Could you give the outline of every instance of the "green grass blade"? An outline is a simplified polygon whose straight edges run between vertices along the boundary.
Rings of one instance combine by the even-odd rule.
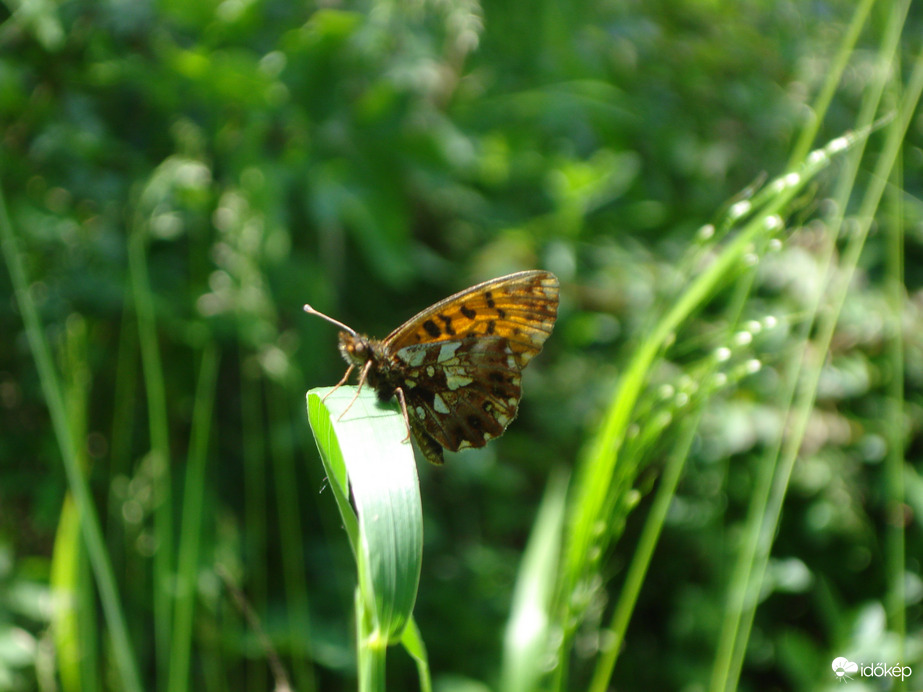
[[[608,533],[598,531],[607,518],[606,508],[611,505],[615,479],[621,479],[627,488],[636,472],[634,467],[626,467],[620,453],[631,417],[656,358],[680,326],[709,300],[717,290],[744,268],[743,257],[756,242],[771,236],[783,226],[777,214],[785,212],[789,204],[811,179],[828,166],[832,157],[868,135],[867,130],[835,140],[824,149],[811,152],[799,170],[777,178],[735,212],[735,218],[751,217],[715,256],[711,265],[696,278],[640,344],[620,381],[599,429],[582,454],[578,467],[568,522],[561,597],[565,611],[580,610],[579,583],[591,572],[593,559],[607,543]],[[566,611],[560,619],[570,628],[580,620]],[[565,675],[562,665],[557,675]],[[558,688],[563,682],[563,677],[558,677]]]
[[[843,72],[847,69],[857,42],[866,26],[869,14],[876,0],[863,0],[857,5],[849,26],[840,43],[838,51],[826,73],[826,80],[811,109],[811,119],[800,133],[789,160],[789,167],[793,167],[807,155],[823,122],[833,98],[841,83]]]
[[[546,669],[552,620],[551,615],[552,602],[559,566],[561,538],[565,513],[565,504],[568,484],[566,475],[560,472],[551,476],[543,498],[518,572],[511,611],[504,638],[504,653],[500,689],[504,692],[528,692],[533,690]]]
[[[137,317],[143,374],[148,407],[148,420],[154,475],[155,493],[159,499],[154,510],[154,527],[158,546],[153,556],[153,602],[155,649],[158,670],[165,678],[169,673],[169,663],[172,609],[173,545],[173,504],[167,406],[154,305],[154,295],[151,289],[147,268],[146,236],[143,225],[139,222],[129,240],[128,254],[130,279]]]
[[[200,557],[200,544],[205,487],[207,455],[215,393],[215,384],[219,357],[215,345],[210,342],[203,352],[196,393],[189,453],[186,468],[182,521],[177,568],[175,608],[171,649],[168,689],[172,692],[180,692],[189,689],[189,668],[192,652],[193,622],[198,568]]]
[[[364,652],[374,655],[390,643],[395,643],[410,620],[417,591],[422,560],[422,509],[416,467],[403,416],[394,405],[382,405],[369,386],[353,401],[356,391],[354,387],[341,387],[333,392],[329,387],[311,390],[307,395],[309,420],[357,563],[359,593],[356,599],[364,614],[357,614],[360,630],[369,633],[359,641],[360,662]],[[377,664],[369,667],[372,673],[380,669]]]
[[[357,587],[354,591],[354,610],[358,643],[357,652],[358,692],[386,692],[386,655],[387,645],[384,639],[377,635],[374,615],[367,605],[368,601],[361,587]]]
[[[83,652],[81,644],[79,617],[81,618],[79,589],[80,553],[80,539],[79,518],[72,499],[69,495],[64,498],[55,539],[51,565],[50,584],[55,601],[55,607],[52,618],[58,673],[62,690],[66,692],[78,692],[83,688],[81,678],[81,661]]]
[[[699,425],[703,409],[699,408],[683,425],[676,446],[672,449],[662,475],[652,506],[625,577],[624,584],[617,600],[608,629],[611,639],[601,653],[589,688],[590,692],[604,692],[609,686],[618,655],[621,650],[630,618],[640,593],[671,504],[675,496],[679,481]]]
[[[293,657],[291,665],[293,680],[299,692],[313,692],[317,685],[310,663],[313,657],[308,589],[304,567],[305,563],[304,547],[305,538],[301,528],[295,458],[293,453],[292,426],[287,424],[292,418],[293,403],[286,388],[267,382],[266,391],[267,409],[272,420],[282,424],[271,436],[272,476],[275,482],[276,505],[282,551],[282,567],[287,607],[287,627],[292,641],[304,640],[303,654]],[[297,410],[300,418],[302,407],[298,405]]]
[[[53,550],[51,584],[55,596],[54,635],[61,685],[63,692],[76,692],[99,689],[97,635],[99,625],[96,615],[96,594],[79,529],[80,519],[70,493],[63,502]],[[78,451],[78,465],[84,472],[91,467],[83,443],[88,437],[88,403],[92,375],[89,367],[87,349],[87,323],[80,315],[72,314],[67,319],[59,353],[64,390],[66,413],[74,446]]]
[[[61,387],[42,328],[37,308],[30,292],[21,253],[9,219],[3,194],[0,188],[0,248],[9,270],[17,305],[23,317],[30,348],[34,358],[71,493],[80,518],[80,525],[98,588],[102,607],[110,632],[113,653],[122,689],[128,692],[138,692],[142,689],[126,625],[99,520],[86,478],[79,466],[78,456],[69,427]]]
[[[427,652],[419,630],[414,619],[411,617],[401,636],[401,642],[406,651],[414,660],[416,664],[420,681],[420,688],[421,692],[432,692],[432,683]]]
[[[888,238],[885,278],[886,295],[889,304],[890,336],[886,342],[887,354],[892,374],[888,385],[887,408],[883,422],[884,434],[888,441],[884,467],[885,488],[889,521],[886,529],[884,551],[889,581],[886,603],[889,628],[897,634],[897,660],[904,660],[907,629],[906,571],[907,567],[905,510],[906,494],[904,477],[906,436],[903,422],[906,418],[908,410],[904,387],[905,365],[904,341],[908,336],[901,319],[905,309],[904,233],[906,216],[903,201],[903,164],[899,160],[892,176],[894,184],[889,188],[888,205],[888,216],[894,220],[887,228]]]
[[[912,115],[915,111],[923,88],[923,60],[918,57],[903,106],[897,118],[888,126],[884,149],[877,159],[875,171],[861,205],[856,232],[852,232],[839,266],[827,273],[830,278],[824,292],[816,297],[811,313],[817,317],[818,334],[812,343],[805,342],[802,347],[806,354],[802,368],[802,358],[794,358],[790,374],[786,376],[786,398],[791,400],[786,439],[777,441],[776,450],[770,450],[761,466],[742,545],[731,581],[727,607],[709,689],[717,691],[735,689],[742,667],[759,593],[792,471],[795,464],[813,407],[820,375],[847,292],[849,281],[854,274],[862,248]],[[861,155],[861,139],[838,182],[836,198],[838,209],[846,209]],[[894,4],[890,21],[891,27],[882,43],[882,59],[885,64],[894,57],[907,6]],[[883,84],[867,92],[858,124],[860,128],[867,128],[878,108]],[[833,266],[833,242],[840,232],[841,217],[830,225],[830,238],[826,262]]]
[[[237,364],[241,387],[240,400],[241,440],[244,480],[244,522],[247,527],[245,551],[249,558],[247,573],[247,589],[252,608],[258,613],[266,612],[268,587],[268,541],[267,473],[266,433],[263,404],[263,388],[261,380],[246,367],[246,356],[239,354]],[[264,666],[252,662],[247,665],[247,675],[246,689],[252,692],[264,692],[267,688]],[[244,344],[244,339],[239,335],[240,342]]]

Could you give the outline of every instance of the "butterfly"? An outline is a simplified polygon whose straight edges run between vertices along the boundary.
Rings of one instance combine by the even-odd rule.
[[[359,368],[358,390],[367,382],[384,403],[397,396],[406,422],[425,458],[435,464],[443,464],[443,449],[453,451],[484,446],[490,440],[501,435],[516,416],[522,394],[521,371],[541,349],[556,323],[560,284],[553,273],[531,269],[480,283],[445,299],[418,313],[382,340],[370,338],[305,304],[304,310],[340,327],[339,350],[349,366],[336,388],[344,384],[354,369]]]

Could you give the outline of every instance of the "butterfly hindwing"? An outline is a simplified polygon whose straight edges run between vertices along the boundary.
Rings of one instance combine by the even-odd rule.
[[[516,415],[521,394],[521,366],[507,339],[500,337],[469,337],[460,340],[410,346],[397,352],[396,356],[403,364],[404,380],[402,384],[410,418],[418,421],[430,436],[447,449],[454,451],[471,447],[481,447],[491,439],[500,436]]]

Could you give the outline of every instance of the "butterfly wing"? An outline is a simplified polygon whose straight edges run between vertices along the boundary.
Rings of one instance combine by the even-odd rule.
[[[430,438],[451,451],[483,446],[490,440],[501,435],[517,414],[521,391],[521,367],[508,339],[496,336],[485,336],[476,338],[469,337],[462,340],[409,346],[399,351],[396,356],[403,364],[403,390],[413,431],[423,452],[430,461],[441,464],[441,449],[432,450]],[[438,460],[434,459],[433,451],[438,452]]]
[[[521,370],[538,353],[553,329],[557,314],[559,285],[555,275],[544,271],[525,271],[484,282],[443,300],[421,312],[390,334],[381,344],[392,361],[391,372],[399,374],[399,380],[390,382],[402,390],[406,401],[411,427],[426,458],[435,463],[442,463],[442,447],[452,451],[484,445],[490,440],[501,435],[517,414],[521,393]]]
[[[476,285],[441,301],[421,312],[393,331],[383,342],[393,354],[409,346],[457,341],[469,337],[504,337],[521,368],[540,351],[542,345],[552,331],[557,313],[559,286],[557,278],[550,272],[537,270],[514,273]]]

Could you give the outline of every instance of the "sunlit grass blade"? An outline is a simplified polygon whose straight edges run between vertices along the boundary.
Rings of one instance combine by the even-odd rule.
[[[357,564],[357,622],[359,633],[360,686],[364,675],[372,675],[375,681],[364,689],[381,689],[377,684],[383,684],[383,651],[388,644],[397,642],[410,619],[416,597],[422,560],[422,508],[415,462],[404,418],[394,405],[381,405],[372,389],[367,387],[355,399],[355,387],[342,387],[332,393],[330,388],[313,389],[308,394],[308,412],[311,425]]]
[[[755,499],[764,505],[751,510],[744,545],[751,547],[736,564],[710,690],[735,690],[743,663],[757,602],[773,539],[777,531],[783,502],[811,415],[824,362],[828,355],[836,327],[863,248],[911,121],[917,109],[923,88],[923,56],[918,56],[896,118],[888,124],[883,150],[876,159],[874,171],[860,205],[856,226],[851,233],[838,265],[834,267],[832,260],[833,239],[839,235],[842,216],[830,228],[830,269],[824,291],[816,297],[812,312],[817,318],[817,335],[810,343],[804,342],[804,366],[793,368],[788,385],[792,401],[784,439],[779,441],[770,461],[774,472],[763,496]],[[896,55],[897,42],[907,6],[893,5],[891,39],[883,42],[882,52],[886,62]],[[841,178],[836,199],[838,209],[845,209],[851,192],[861,152],[855,152],[853,162]],[[877,109],[884,84],[880,84],[868,93],[862,109],[860,124],[869,123]],[[892,580],[903,575],[888,575]]]
[[[731,280],[742,275],[748,264],[745,256],[785,228],[781,215],[787,213],[791,202],[818,173],[830,164],[831,158],[869,135],[869,127],[856,133],[836,139],[823,148],[812,152],[798,168],[771,181],[750,200],[732,206],[728,213],[732,223],[740,223],[739,229],[723,246],[715,246],[712,263],[696,277],[638,346],[621,379],[598,430],[581,455],[571,498],[561,582],[559,622],[563,632],[561,664],[555,671],[555,687],[562,690],[567,676],[566,663],[572,636],[588,603],[589,592],[586,587],[597,562],[620,530],[620,523],[611,521],[611,508],[627,502],[641,461],[637,456],[624,454],[623,445],[635,410],[657,358],[681,326]]]
[[[700,422],[702,409],[698,408],[684,423],[677,443],[671,451],[656,493],[655,498],[625,577],[624,584],[619,594],[608,629],[608,642],[602,649],[589,691],[596,692],[608,689],[617,658],[623,644],[626,631],[666,519],[670,505],[674,498],[679,481]]]
[[[562,472],[551,476],[534,523],[531,535],[518,571],[510,617],[506,627],[500,689],[504,692],[528,692],[534,688],[548,666],[552,602],[559,565],[561,536],[565,514],[565,503],[568,481]]]
[[[69,493],[64,499],[55,538],[50,581],[54,598],[53,631],[62,690],[66,692],[98,689],[98,654],[96,633],[99,626],[96,610],[96,594],[80,534],[80,518],[72,497]],[[80,468],[86,471],[90,468],[88,455],[82,442],[88,438],[89,384],[92,380],[87,351],[87,322],[79,315],[73,314],[68,317],[63,337],[60,341],[60,360],[68,421]]]
[[[839,44],[837,53],[826,71],[826,79],[810,111],[811,117],[807,124],[800,132],[789,161],[790,167],[794,166],[807,155],[824,120],[834,96],[841,83],[843,73],[847,68],[855,47],[867,24],[869,14],[876,0],[863,0],[857,3],[848,28]]]
[[[86,665],[80,667],[85,653],[83,644],[89,644],[80,637],[81,599],[79,591],[82,585],[79,577],[81,560],[80,555],[81,548],[78,517],[72,498],[66,495],[63,503],[57,529],[51,563],[50,584],[55,606],[53,614],[53,629],[57,660],[57,667],[63,692],[76,692],[82,689],[82,674],[93,667]]]
[[[762,579],[792,468],[813,403],[822,362],[839,315],[839,307],[832,307],[845,296],[847,281],[836,286],[830,285],[825,292],[815,297],[812,318],[822,314],[819,338],[809,344],[804,336],[801,349],[815,355],[807,359],[803,368],[801,358],[793,358],[779,404],[788,409],[793,430],[785,447],[780,439],[775,449],[769,450],[760,464],[741,553],[734,571],[711,686],[713,690],[732,689],[740,673]],[[847,158],[847,164],[838,177],[834,198],[838,210],[846,210],[860,164],[864,143],[860,141]],[[868,194],[859,220],[865,229],[851,235],[843,266],[835,269],[842,276],[851,277],[867,231],[866,224],[878,203],[873,190],[871,198],[876,200],[870,206]],[[882,41],[881,58],[884,63],[890,60],[896,48],[906,6],[894,4],[888,28]],[[880,79],[873,89],[867,90],[857,121],[860,127],[868,127],[879,107],[884,82]],[[828,267],[828,276],[834,276],[835,241],[839,234],[843,216],[842,211],[830,223],[822,264]],[[889,126],[889,134],[900,128],[900,118]],[[880,175],[887,178],[887,168],[882,166],[883,158],[879,160]],[[808,322],[803,332],[808,334],[812,322]],[[820,305],[826,301],[823,312]]]

